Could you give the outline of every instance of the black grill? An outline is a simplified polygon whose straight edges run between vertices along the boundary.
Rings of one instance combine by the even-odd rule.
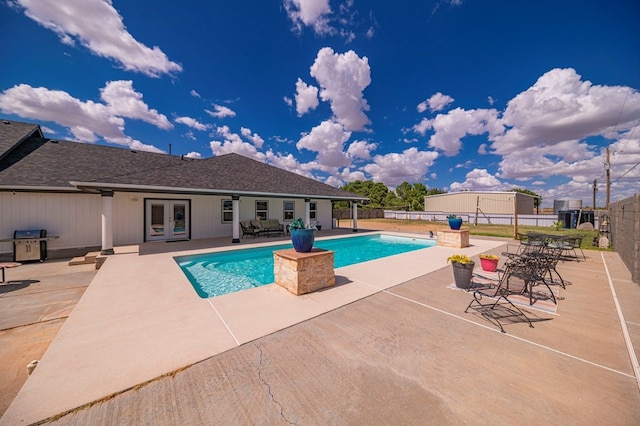
[[[14,257],[14,262],[37,261],[44,261],[47,257],[47,233],[46,229],[33,229],[29,230],[14,230],[13,245],[14,249],[13,253]]]

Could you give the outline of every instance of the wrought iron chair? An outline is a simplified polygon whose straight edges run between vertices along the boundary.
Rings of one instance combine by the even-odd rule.
[[[515,256],[508,260],[505,264],[504,270],[499,274],[499,278],[496,284],[487,284],[472,287],[473,294],[473,298],[467,307],[464,312],[466,313],[471,309],[477,312],[490,322],[498,326],[501,332],[506,333],[500,319],[504,319],[514,317],[524,318],[531,328],[533,328],[531,321],[519,307],[509,300],[509,296],[515,294],[521,294],[525,291],[525,286],[516,287],[510,282],[510,278],[527,276],[533,274],[529,270],[532,266],[525,260],[527,256]],[[484,298],[490,299],[489,303],[483,303]]]

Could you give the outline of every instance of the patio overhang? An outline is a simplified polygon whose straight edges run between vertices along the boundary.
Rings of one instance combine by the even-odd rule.
[[[71,181],[70,184],[78,190],[85,192],[96,193],[100,193],[105,191],[128,192],[166,193],[181,194],[210,195],[232,196],[235,195],[242,196],[265,197],[288,198],[303,198],[324,199],[340,201],[367,201],[369,198],[356,195],[350,195],[299,193],[248,191],[242,191],[226,189],[193,188],[185,187],[152,186],[146,185],[139,185],[93,182],[87,182]]]

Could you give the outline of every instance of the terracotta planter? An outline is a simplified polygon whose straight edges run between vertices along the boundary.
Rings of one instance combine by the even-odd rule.
[[[458,230],[461,228],[462,224],[462,218],[458,218],[456,219],[448,219],[448,221],[449,225],[452,230]]]
[[[314,229],[290,229],[292,243],[294,247],[294,249],[298,252],[306,253],[312,250],[315,237]]]
[[[457,288],[467,289],[471,288],[471,284],[475,263],[464,264],[457,262],[452,262],[454,278],[455,283]]]
[[[495,272],[497,268],[498,264],[498,260],[494,259],[490,259],[480,258],[481,264],[481,266],[484,271],[491,272]]]

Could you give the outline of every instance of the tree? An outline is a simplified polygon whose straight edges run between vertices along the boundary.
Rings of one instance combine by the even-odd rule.
[[[392,191],[389,191],[386,195],[384,201],[384,207],[389,208],[394,208],[403,204],[401,199],[397,197],[396,193]]]
[[[370,199],[370,201],[367,207],[372,208],[380,208],[384,207],[384,201],[386,196],[389,191],[388,187],[382,183],[375,183],[372,181],[355,181],[344,185],[341,189],[345,190]]]
[[[411,197],[412,185],[405,181],[396,187],[396,191],[395,191],[400,200],[408,206],[412,205],[411,204]]]
[[[361,196],[369,198],[370,202],[364,208],[383,208],[406,209],[414,211],[420,211],[424,210],[424,197],[428,195],[440,194],[447,192],[437,188],[428,188],[422,183],[418,183],[412,184],[405,182],[397,186],[395,192],[390,190],[386,185],[380,182],[375,183],[372,181],[355,181],[343,185],[341,189]],[[334,203],[334,208],[339,209],[345,209],[349,208],[349,201],[340,201]]]
[[[446,193],[446,191],[438,188],[429,188],[426,195],[433,195],[442,194]]]

